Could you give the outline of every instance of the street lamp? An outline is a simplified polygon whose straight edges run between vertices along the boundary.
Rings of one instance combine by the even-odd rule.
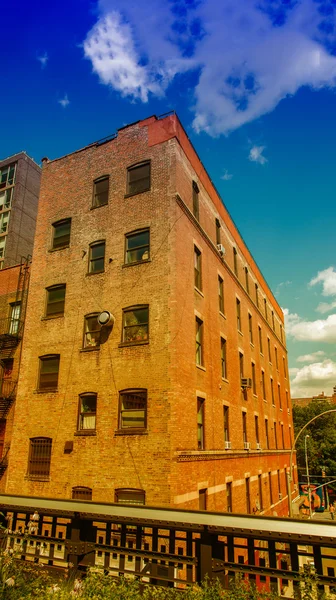
[[[305,436],[305,457],[306,471],[308,490],[309,512],[310,519],[312,517],[311,500],[310,480],[308,463],[307,446],[307,439],[310,437],[308,433]]]

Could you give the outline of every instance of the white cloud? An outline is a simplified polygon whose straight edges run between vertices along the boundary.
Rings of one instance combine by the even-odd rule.
[[[222,180],[227,181],[232,179],[233,178],[233,174],[229,173],[228,169],[226,169],[225,168],[224,173],[221,177]]]
[[[279,283],[276,287],[274,294],[277,298],[279,296],[282,288],[287,287],[291,285],[292,285],[292,281],[288,280]]]
[[[60,103],[62,107],[65,108],[70,104],[70,102],[66,93],[64,97],[65,98],[58,100],[59,105]]]
[[[318,362],[304,366],[295,373],[291,383],[291,395],[293,398],[298,397],[307,397],[319,394],[323,390],[327,396],[332,394],[332,389],[336,382],[336,362],[334,362],[330,359],[327,359],[322,362]]]
[[[317,359],[322,357],[325,356],[325,352],[321,350],[322,351],[317,351],[310,354],[302,355],[297,358],[297,362],[312,362]],[[297,369],[293,369],[293,371],[295,370]]]
[[[39,56],[37,56],[37,59],[41,64],[42,69],[45,68],[49,59],[47,52],[46,51],[43,55]]]
[[[289,313],[288,309],[284,309],[286,328],[287,335],[298,341],[314,341],[330,343],[336,343],[336,314],[328,316],[325,320],[321,319],[313,321],[309,321],[305,320],[295,313],[293,314]]]
[[[253,146],[251,149],[248,157],[250,161],[258,163],[262,165],[263,165],[268,162],[268,160],[263,154],[263,152],[265,148],[265,146]]]
[[[225,134],[273,110],[281,100],[296,93],[303,85],[317,89],[335,86],[336,72],[336,57],[326,50],[332,34],[322,32],[324,24],[335,25],[334,15],[322,16],[319,3],[313,0],[300,0],[296,2],[270,2],[266,0],[204,0],[200,2],[183,3],[152,0],[136,3],[132,0],[98,0],[98,22],[88,33],[83,45],[85,57],[90,60],[102,83],[112,86],[121,95],[146,102],[150,94],[162,95],[177,74],[193,72],[195,80],[191,105],[195,113],[194,126],[196,131],[204,130],[212,135]]]
[[[318,272],[317,276],[310,281],[309,286],[313,286],[321,282],[323,287],[322,290],[322,296],[336,296],[336,270],[332,266],[322,271]]]
[[[335,308],[336,308],[336,301],[330,303],[326,303],[322,302],[316,307],[316,311],[322,314],[329,312]]]

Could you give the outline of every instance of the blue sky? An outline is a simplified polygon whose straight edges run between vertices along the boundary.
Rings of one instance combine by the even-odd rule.
[[[336,380],[336,300],[335,235],[336,210],[334,177],[336,160],[336,0],[148,0],[144,3],[127,0],[60,0],[56,3],[17,0],[2,7],[2,73],[0,158],[24,150],[38,162],[44,156],[55,158],[112,133],[126,123],[175,109],[245,240],[287,316],[287,334],[293,396],[330,391]]]

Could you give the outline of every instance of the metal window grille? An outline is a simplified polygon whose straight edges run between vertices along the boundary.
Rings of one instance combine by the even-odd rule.
[[[34,438],[30,440],[30,450],[28,470],[28,475],[32,477],[48,477],[50,473],[51,450],[52,446],[52,438]]]
[[[79,487],[76,487],[72,488],[72,499],[88,501],[92,501],[92,490],[91,488],[78,486]]]

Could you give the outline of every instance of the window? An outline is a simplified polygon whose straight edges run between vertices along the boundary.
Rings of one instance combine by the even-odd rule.
[[[199,220],[199,189],[197,184],[194,180],[192,183],[192,187],[193,207],[193,213],[196,219]]]
[[[119,399],[119,411],[120,415],[119,424],[119,429],[146,429],[147,425],[147,390],[141,389],[133,389],[120,392]]]
[[[0,233],[6,233],[8,229],[9,217],[9,212],[5,212],[0,215]]]
[[[226,340],[223,338],[221,338],[221,368],[222,378],[227,379],[227,364],[226,345]]]
[[[58,384],[59,367],[60,359],[60,355],[47,355],[39,358],[40,364],[39,373],[38,390],[56,389]]]
[[[108,204],[109,184],[109,176],[104,176],[94,181],[93,186],[93,200],[92,207],[99,207]]]
[[[246,412],[242,412],[242,421],[243,435],[243,439],[244,445],[247,441],[247,414]]]
[[[9,188],[0,192],[0,211],[11,208],[11,202],[13,190],[13,188]]]
[[[223,280],[219,275],[218,278],[218,286],[219,306],[219,310],[223,315],[225,310],[224,303],[224,284]]]
[[[277,430],[277,424],[274,420],[273,427],[274,425],[274,435],[275,449],[278,449],[278,445]]]
[[[134,505],[145,505],[145,491],[140,489],[124,489],[115,489],[115,502],[120,503]]]
[[[52,224],[53,230],[53,234],[52,249],[58,249],[68,247],[70,243],[71,219],[65,219]]]
[[[282,410],[282,406],[281,391],[280,384],[278,384],[278,394],[279,406],[280,410]]]
[[[262,511],[263,509],[263,499],[262,480],[262,476],[260,473],[258,476],[258,494],[259,506],[259,510]]]
[[[278,368],[278,351],[276,345],[274,348],[275,356],[275,360],[276,368],[278,371],[279,366]]]
[[[221,226],[219,221],[216,217],[215,224],[216,222],[216,243],[217,245],[221,244]]]
[[[89,251],[89,273],[95,273],[104,272],[105,245],[105,241],[98,241],[90,244]]]
[[[129,264],[136,263],[149,260],[150,256],[149,233],[149,229],[143,230],[128,234],[126,234],[125,255],[125,264]]]
[[[245,267],[245,284],[247,293],[249,294],[249,276],[248,269],[249,268]]]
[[[149,333],[149,308],[147,304],[142,306],[134,307],[123,309],[123,334],[122,343],[140,343],[148,341]]]
[[[259,349],[261,354],[263,354],[263,350],[262,337],[262,331],[260,326],[258,326],[258,331],[259,345]]]
[[[236,300],[236,307],[237,323],[237,327],[238,331],[241,331],[241,304],[239,299],[237,297]]]
[[[238,275],[238,269],[237,256],[237,252],[236,248],[233,248],[233,260],[234,272],[237,277]]]
[[[21,302],[15,302],[10,305],[10,311],[9,330],[9,334],[14,336],[18,334],[20,329],[20,324],[21,306]]]
[[[268,353],[268,358],[270,363],[272,363],[271,351],[270,338],[267,337],[267,341]]]
[[[203,364],[203,321],[197,317],[196,318],[196,364],[200,366],[204,365]]]
[[[199,491],[199,510],[207,510],[207,489],[202,489],[200,490]]]
[[[65,284],[60,284],[46,288],[47,295],[46,310],[45,316],[49,317],[52,316],[56,316],[63,315],[64,313],[65,298],[66,286]]]
[[[266,417],[265,422],[265,432],[266,444],[266,448],[269,449],[269,435],[268,424],[268,420]]]
[[[244,376],[244,356],[242,352],[239,352],[239,368],[240,378],[243,378]]]
[[[197,289],[202,290],[202,280],[201,259],[201,253],[199,249],[195,246],[194,247],[194,284]]]
[[[98,317],[99,313],[95,313],[90,315],[86,315],[84,318],[84,331],[83,348],[99,348],[100,344],[101,327],[98,322]]]
[[[277,470],[277,476],[278,484],[278,488],[279,498],[281,494],[281,483],[280,470]]]
[[[127,170],[127,195],[131,195],[140,193],[146,191],[150,189],[150,161],[146,161],[130,167]]]
[[[0,189],[4,188],[8,186],[13,185],[15,179],[16,163],[3,167],[0,170]]]
[[[272,378],[270,378],[271,393],[272,405],[275,406],[274,388],[274,383]]]
[[[28,464],[28,476],[32,478],[39,479],[49,478],[50,470],[52,439],[44,437],[38,438],[30,438],[30,446]]]
[[[247,514],[250,514],[251,512],[250,492],[250,478],[246,478],[245,481],[246,500],[246,506]]]
[[[273,499],[272,482],[272,477],[271,470],[268,474],[269,484],[269,489],[270,501],[270,505],[274,504],[273,503]]]
[[[282,422],[281,425],[281,431],[282,445],[283,450],[285,447],[284,430],[284,426]]]
[[[265,317],[266,321],[268,321],[268,317],[267,304],[267,300],[268,299],[264,298],[264,303]]]
[[[96,417],[97,397],[97,393],[84,393],[79,396],[79,415],[78,430],[96,430]]]
[[[227,512],[230,513],[232,512],[232,482],[227,482],[226,485],[226,490],[227,508]]]
[[[256,443],[258,444],[260,443],[259,434],[259,420],[257,415],[255,415],[255,431]]]
[[[91,501],[92,499],[92,489],[87,487],[77,486],[79,487],[73,487],[72,490],[72,499],[87,501]]]
[[[265,379],[265,374],[263,370],[261,372],[262,379],[261,384],[262,382],[262,391],[263,399],[266,400],[266,396]]]
[[[284,356],[283,358],[283,366],[284,376],[286,380],[287,378],[286,365],[286,361]]]
[[[273,309],[271,313],[272,319],[272,327],[274,331],[275,329],[275,322]]]
[[[223,409],[224,413],[224,441],[227,442],[230,440],[229,429],[229,407],[224,405]]]
[[[288,393],[287,389],[285,393],[286,395],[286,404],[287,410],[289,413],[289,402]]]
[[[252,370],[252,390],[254,395],[257,395],[256,382],[255,364],[255,363],[252,362],[251,364]]]
[[[248,316],[248,320],[249,334],[249,339],[251,344],[253,344],[253,325],[252,316],[249,312]]]
[[[283,341],[283,328],[281,324],[280,325],[280,337],[282,343]]]
[[[203,450],[205,446],[204,433],[204,408],[205,402],[203,398],[198,397],[197,400],[197,440],[198,448],[199,450]]]
[[[259,309],[259,299],[258,284],[255,284],[255,291],[256,301],[256,305]]]

